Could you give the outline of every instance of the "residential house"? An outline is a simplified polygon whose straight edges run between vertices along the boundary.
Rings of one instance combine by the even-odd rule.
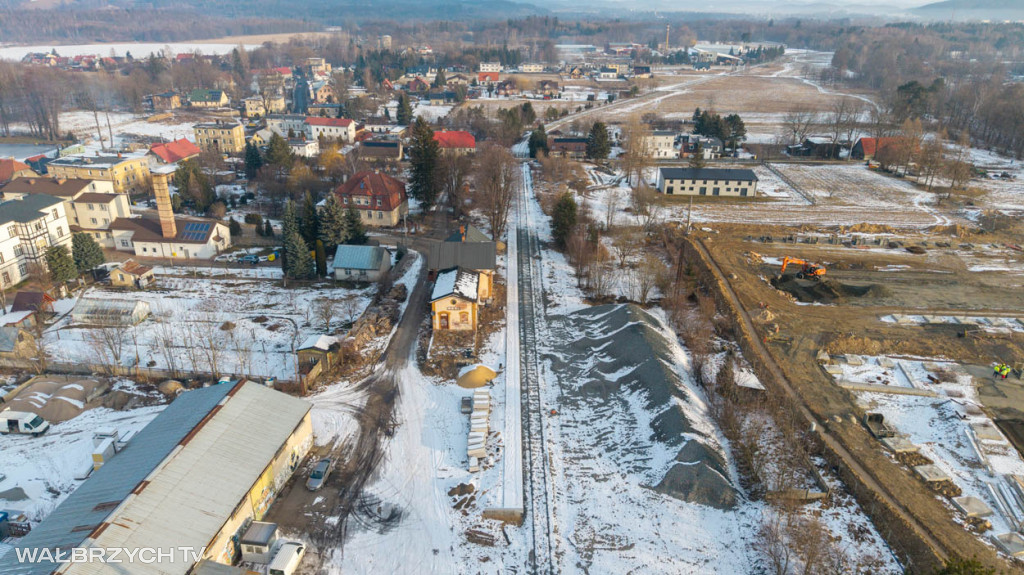
[[[172,142],[153,144],[150,148],[149,153],[150,159],[154,160],[157,165],[164,164],[176,164],[199,156],[202,151],[200,148],[186,138],[182,138]]]
[[[360,143],[359,150],[359,158],[371,162],[394,162],[401,161],[403,157],[403,145],[401,140],[367,140]]]
[[[458,100],[458,94],[449,90],[440,91],[430,92],[427,96],[428,102],[430,105],[437,106],[452,104],[456,103]]]
[[[336,101],[336,93],[333,87],[327,81],[322,81],[320,82],[314,82],[310,84],[311,99],[315,102],[324,102],[328,103]]]
[[[263,97],[255,96],[243,99],[243,112],[246,118],[261,118],[267,115],[268,111],[267,108],[269,105],[269,113],[282,113],[286,108],[286,103],[285,98],[281,95],[277,95],[269,98],[265,101]]]
[[[453,88],[457,86],[467,86],[471,83],[471,78],[463,73],[458,73],[451,76],[445,78],[445,83],[449,88]]]
[[[881,149],[891,146],[897,146],[899,139],[895,137],[883,137],[879,138],[873,137],[861,137],[854,145],[851,151],[851,158],[861,160],[872,160],[878,153]]]
[[[599,69],[596,74],[596,78],[602,80],[617,80],[619,77],[619,73],[617,69],[605,66]]]
[[[682,195],[752,197],[756,196],[758,179],[752,170],[744,169],[699,168],[659,168],[657,187],[658,191],[667,195]]]
[[[479,306],[485,300],[481,296],[481,274],[477,271],[460,268],[452,268],[438,273],[430,299],[433,330],[470,331],[476,330],[478,324]]]
[[[112,270],[109,275],[112,287],[126,287],[140,289],[148,287],[155,283],[155,277],[153,267],[140,264],[132,260],[128,260],[119,264],[118,267]]]
[[[43,194],[31,194],[19,198],[0,202],[0,287],[5,288],[23,281],[37,268],[45,269],[45,252],[50,246],[64,245],[70,250],[71,236],[63,199]]]
[[[335,118],[339,117],[343,108],[342,104],[336,103],[318,102],[320,103],[311,103],[307,108],[307,115],[320,117]]]
[[[569,76],[572,80],[579,80],[584,78],[587,74],[585,67],[581,65],[571,65],[566,67],[565,74]]]
[[[0,327],[7,328],[16,327],[14,328],[31,329],[37,325],[37,321],[41,321],[37,316],[36,311],[26,310],[14,311],[0,315]]]
[[[356,208],[364,225],[380,227],[397,225],[408,212],[408,200],[405,183],[376,170],[372,171],[359,171],[334,191],[344,207]]]
[[[333,261],[333,272],[336,279],[363,282],[378,282],[385,278],[391,267],[391,257],[387,250],[379,246],[357,245],[338,245]]]
[[[478,84],[491,85],[499,82],[500,76],[499,72],[486,72],[482,71],[478,73],[477,80]]]
[[[388,135],[394,138],[401,138],[405,136],[407,131],[407,126],[397,125],[382,117],[370,117],[362,124],[366,133],[377,135]]]
[[[520,91],[516,82],[514,79],[510,78],[499,82],[493,86],[495,94],[507,96],[518,95]]]
[[[215,108],[228,106],[230,102],[227,93],[222,90],[196,89],[189,94],[189,103],[191,107],[206,108]]]
[[[675,146],[676,133],[671,131],[653,131],[647,137],[646,148],[650,157],[656,159],[662,159],[679,158],[679,153]]]
[[[39,349],[36,344],[35,336],[30,331],[18,326],[0,327],[0,362],[13,362],[9,365],[22,366],[25,360],[33,360],[38,357]]]
[[[162,228],[160,220],[148,217],[117,218],[109,224],[115,249],[132,253],[137,256],[179,259],[212,259],[232,244],[229,228],[219,220],[199,218],[175,217],[174,227],[169,231]]]
[[[795,157],[810,157],[826,159],[836,159],[840,157],[842,145],[834,142],[829,137],[809,136],[800,144],[786,147],[786,154]]]
[[[332,71],[332,65],[323,58],[321,57],[307,57],[305,68],[311,75],[324,74],[330,74]]]
[[[212,151],[229,154],[240,153],[245,149],[245,131],[241,123],[233,122],[221,122],[200,124],[194,125],[194,133],[196,142],[199,148],[204,151]]]
[[[702,136],[695,134],[687,134],[682,136],[681,140],[680,155],[681,158],[688,158],[693,156],[699,148],[704,159],[708,160],[720,158],[723,151],[724,146],[721,140],[717,138]]]
[[[306,133],[306,120],[307,116],[302,114],[271,114],[266,117],[267,129],[284,137],[295,137],[296,135]]]
[[[309,138],[316,139],[322,136],[330,140],[337,140],[346,143],[351,143],[355,142],[357,128],[355,120],[344,118],[306,117],[304,121],[305,128],[305,132]]]
[[[423,78],[419,77],[415,77],[406,84],[407,91],[412,92],[424,92],[428,91],[431,87],[431,83]]]
[[[711,67],[711,61],[695,61],[692,65],[693,70],[698,71],[710,71]]]
[[[575,137],[559,137],[555,138],[551,138],[549,144],[549,155],[553,157],[568,157],[575,160],[583,160],[586,156],[586,152],[587,138]]]
[[[538,83],[537,92],[538,93],[545,96],[554,96],[558,94],[560,90],[559,82],[551,80],[543,80]]]
[[[540,63],[521,63],[518,70],[522,73],[542,73],[546,70],[544,64]]]
[[[0,159],[0,186],[16,178],[25,177],[33,177],[38,175],[30,166],[12,158]]]
[[[474,153],[476,149],[476,144],[475,137],[470,133],[466,131],[452,130],[440,130],[434,132],[433,138],[438,144],[442,152],[457,155],[462,155]]]
[[[182,106],[181,96],[178,92],[170,91],[164,93],[151,95],[149,99],[154,110],[162,111],[178,109]]]
[[[317,156],[320,152],[319,145],[319,141],[316,139],[295,138],[287,140],[289,147],[295,156],[306,158],[312,158]]]
[[[500,62],[480,62],[478,71],[482,73],[499,73],[503,70]]]
[[[254,145],[259,146],[263,146],[267,145],[274,134],[274,132],[268,129],[264,129],[255,131],[248,141]]]
[[[135,193],[147,190],[150,177],[150,162],[145,154],[119,155],[113,156],[67,156],[53,160],[47,164],[47,173],[55,178],[98,180],[112,182],[114,193]]]

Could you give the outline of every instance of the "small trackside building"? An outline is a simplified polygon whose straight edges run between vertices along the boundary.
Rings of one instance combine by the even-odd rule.
[[[657,181],[657,190],[666,195],[713,196],[752,197],[756,196],[758,179],[751,169],[693,168],[660,168]]]
[[[476,330],[478,324],[479,306],[484,299],[482,292],[491,295],[490,276],[485,277],[478,271],[461,268],[452,268],[438,273],[430,300],[433,330],[469,331]]]
[[[54,561],[18,562],[15,550],[0,558],[0,573],[7,575],[123,575],[187,575],[201,559],[230,565],[240,557],[239,542],[251,522],[260,520],[311,448],[313,437],[309,403],[245,380],[184,392],[129,442],[122,452],[98,469],[39,525],[17,543],[16,548],[52,550],[79,548],[175,550],[169,559],[156,562],[137,555],[133,562],[123,555],[120,563]],[[177,551],[182,547],[191,547],[197,556]]]

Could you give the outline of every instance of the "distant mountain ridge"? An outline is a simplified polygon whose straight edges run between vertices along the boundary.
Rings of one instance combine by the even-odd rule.
[[[1020,0],[944,0],[916,8],[912,12],[922,16],[933,18],[950,18],[958,20],[967,19],[1014,20],[1024,19],[1024,1]]]

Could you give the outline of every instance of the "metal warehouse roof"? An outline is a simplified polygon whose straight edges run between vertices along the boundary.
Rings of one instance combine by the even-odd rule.
[[[695,169],[693,168],[660,168],[661,174],[664,179],[703,180],[725,180],[748,181],[758,181],[757,177],[753,171],[749,169],[703,168]]]
[[[351,245],[338,245],[333,262],[333,268],[339,269],[379,270],[383,261],[383,258],[387,256],[387,251],[383,248],[379,246]]]
[[[230,385],[219,385],[183,393],[142,430],[131,439],[126,448],[95,472],[42,522],[17,544],[16,548],[69,548],[79,546],[136,487],[153,472],[199,422],[232,391]],[[7,575],[47,575],[57,566],[52,563],[18,563],[14,550],[0,560],[0,573]]]
[[[309,403],[253,382],[234,385],[221,408],[213,413],[180,449],[170,455],[149,479],[149,483],[112,515],[106,528],[89,545],[101,548],[166,548],[188,546],[199,549],[212,541],[310,410]],[[131,564],[131,575],[185,575],[192,566],[189,562],[176,561],[168,563]],[[66,575],[123,575],[124,569],[117,565],[96,562],[71,564],[65,571]]]

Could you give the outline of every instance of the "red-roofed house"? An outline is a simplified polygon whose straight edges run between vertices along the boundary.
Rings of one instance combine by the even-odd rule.
[[[438,142],[439,146],[444,152],[459,155],[475,152],[476,146],[475,138],[470,132],[450,130],[452,131],[438,131],[434,132],[434,140]]]
[[[159,164],[172,164],[190,159],[198,156],[201,152],[200,148],[185,138],[183,138],[172,142],[155,144],[150,149],[149,153],[151,158],[155,159]]]
[[[340,140],[345,143],[354,143],[356,136],[356,124],[353,120],[344,118],[334,118],[316,117],[310,116],[305,119],[304,124],[306,128],[307,134],[311,139],[318,139],[322,134],[325,138]]]
[[[500,74],[497,72],[479,72],[477,80],[479,84],[493,84],[498,82]]]
[[[868,137],[862,137],[856,143],[851,151],[851,157],[855,159],[868,160],[873,159],[879,150],[884,147],[897,144],[898,139],[894,137],[884,137],[880,138]]]
[[[408,211],[408,200],[404,183],[378,171],[366,171],[357,173],[334,191],[342,206],[355,208],[360,214],[362,223],[369,226],[396,226]]]
[[[5,183],[15,178],[22,177],[39,176],[28,165],[12,158],[0,159],[0,184]]]

